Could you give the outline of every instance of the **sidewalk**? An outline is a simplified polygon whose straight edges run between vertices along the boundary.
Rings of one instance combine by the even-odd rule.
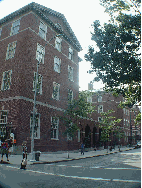
[[[69,153],[69,157],[68,159],[68,155],[67,151],[63,151],[62,153],[54,152],[49,152],[45,153],[45,152],[40,154],[39,161],[33,161],[31,162],[32,157],[31,153],[29,154],[27,158],[28,158],[27,165],[38,164],[45,164],[61,162],[66,161],[77,160],[87,158],[102,156],[111,154],[115,153],[119,153],[119,149],[117,147],[114,151],[114,148],[110,153],[109,149],[107,154],[107,149],[100,150],[94,151],[94,150],[92,151],[84,152],[84,155],[80,155],[82,154],[78,151],[79,152],[71,151]],[[22,160],[22,155],[10,155],[9,158],[9,162],[6,161],[6,156],[3,157],[3,164],[11,164],[20,165]],[[121,149],[121,153],[123,151],[126,151],[134,149],[134,147],[122,147]],[[1,162],[1,158],[0,160]]]

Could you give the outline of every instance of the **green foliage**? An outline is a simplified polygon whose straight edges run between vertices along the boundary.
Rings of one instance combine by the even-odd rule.
[[[141,100],[141,55],[140,51],[141,45],[141,15],[138,9],[138,5],[135,7],[133,2],[130,6],[126,1],[122,0],[100,0],[101,4],[106,8],[106,12],[110,13],[110,19],[109,23],[105,23],[102,27],[97,19],[93,24],[94,31],[92,34],[92,39],[96,44],[98,48],[97,51],[90,45],[88,52],[85,56],[86,61],[91,62],[91,72],[96,72],[96,76],[93,81],[98,81],[102,80],[105,85],[105,89],[108,91],[112,91],[116,94],[122,94],[125,99],[125,105],[129,106],[133,106],[135,103],[139,103]],[[134,8],[135,12],[136,13],[130,14],[132,8]],[[133,1],[136,5],[138,3],[135,1]]]
[[[118,135],[120,132],[120,126],[117,126],[117,124],[121,122],[121,119],[117,119],[113,116],[111,114],[115,112],[113,110],[109,110],[106,112],[101,113],[102,119],[103,120],[99,122],[99,127],[100,127],[102,131],[101,132],[101,141],[105,142],[110,141],[111,141],[110,139],[110,135],[113,131],[114,132]]]
[[[86,118],[90,118],[92,113],[93,111],[94,113],[95,106],[92,106],[92,104],[88,102],[87,101],[87,97],[91,96],[92,94],[91,92],[87,91],[81,91],[79,94],[79,95],[78,99],[75,99],[70,102],[68,102],[68,105],[66,110],[62,116],[60,118],[63,122],[64,126],[65,124],[66,129],[64,133],[64,135],[67,135],[67,133],[69,137],[73,137],[75,134],[78,128],[78,119]]]
[[[141,122],[141,113],[139,113],[136,117],[135,122],[136,124],[140,124]]]

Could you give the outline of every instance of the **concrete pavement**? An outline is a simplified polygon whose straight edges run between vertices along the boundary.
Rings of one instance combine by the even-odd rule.
[[[27,163],[28,165],[37,164],[43,164],[54,163],[66,161],[77,160],[86,158],[97,157],[111,154],[120,152],[118,146],[114,151],[114,149],[111,151],[108,150],[108,153],[107,150],[108,149],[105,149],[94,151],[95,150],[84,152],[84,155],[81,155],[80,151],[69,151],[69,153],[66,152],[68,151],[52,152],[44,152],[40,154],[39,161],[31,161],[32,157],[31,153],[30,155],[29,153],[27,159],[28,157]],[[11,164],[20,165],[22,160],[22,155],[10,155],[9,158],[9,162],[6,161],[6,156],[3,157],[3,163]],[[122,146],[121,151],[126,151],[134,149],[134,147],[123,147]],[[69,154],[69,159],[68,157]]]

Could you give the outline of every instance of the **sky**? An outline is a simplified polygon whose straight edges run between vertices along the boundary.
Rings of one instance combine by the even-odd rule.
[[[6,16],[24,6],[32,2],[34,2],[61,13],[64,14],[64,15],[76,36],[81,45],[83,49],[80,53],[79,51],[79,57],[83,60],[79,65],[79,82],[80,90],[87,90],[88,88],[88,83],[93,80],[95,74],[88,74],[87,72],[90,68],[90,63],[85,61],[84,56],[87,53],[89,44],[90,45],[94,45],[95,47],[95,42],[91,41],[91,36],[90,32],[92,31],[92,26],[91,26],[95,20],[100,20],[101,24],[105,23],[109,19],[108,14],[104,13],[104,8],[99,4],[99,0],[46,0],[39,0],[41,1],[36,0],[30,1],[32,0],[23,0],[25,1],[17,0],[0,0],[0,19],[1,19]],[[95,82],[94,85],[94,89],[98,89],[103,87],[103,86],[100,81],[99,83]]]

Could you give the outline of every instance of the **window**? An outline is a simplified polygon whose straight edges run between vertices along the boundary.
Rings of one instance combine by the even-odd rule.
[[[12,70],[7,71],[3,72],[3,76],[2,81],[1,90],[9,90],[10,88],[11,82]]]
[[[35,114],[35,119],[34,132],[34,139],[40,139],[40,114]],[[33,118],[33,112],[30,116],[30,134],[32,134]]]
[[[128,115],[128,110],[126,108],[126,115]]]
[[[15,41],[13,42],[8,44],[6,58],[7,60],[13,58],[15,54],[16,45],[17,41]]]
[[[102,117],[98,117],[98,122],[100,122],[104,119]]]
[[[103,111],[103,105],[99,105],[98,108],[98,113],[102,113]]]
[[[72,135],[71,137],[67,132],[67,140],[68,140],[72,141],[73,137],[72,139]]]
[[[102,96],[98,96],[98,102],[102,102]]]
[[[57,117],[51,117],[51,139],[58,139],[58,132],[59,122],[59,118]]]
[[[128,126],[128,122],[126,118],[126,126]]]
[[[73,60],[73,50],[70,46],[69,48],[69,59],[72,60]]]
[[[61,52],[61,45],[62,39],[58,37],[56,37],[55,44],[55,48],[59,51]]]
[[[87,102],[90,103],[92,103],[92,96],[88,96],[87,98]]]
[[[47,26],[42,22],[40,22],[39,29],[39,36],[46,40]]]
[[[123,111],[125,115],[125,108],[123,108]]]
[[[68,79],[71,81],[73,81],[73,68],[70,66],[68,66]]]
[[[73,91],[69,89],[68,90],[68,101],[71,102],[73,101]]]
[[[10,35],[13,35],[18,33],[20,25],[20,19],[15,21],[14,21],[11,28],[11,32]]]
[[[55,56],[54,59],[54,71],[60,73],[61,58],[60,60],[59,58]]]
[[[36,58],[39,62],[44,64],[44,58],[45,52],[45,48],[41,45],[37,43],[37,49],[36,54]]]
[[[53,91],[52,98],[56,100],[59,100],[59,96],[60,84],[59,84],[55,82],[53,82]]]
[[[38,74],[37,83],[37,92],[38,94],[42,94],[42,75],[40,74]],[[36,75],[38,73],[34,72],[34,76],[33,87],[33,91],[35,91],[35,87]]]
[[[0,36],[1,38],[2,29],[1,27],[0,30]]]
[[[68,132],[67,135],[67,140],[68,140],[72,141],[73,139],[73,138]],[[70,131],[72,128],[73,124],[72,121],[69,125],[68,131],[71,133]]]
[[[7,118],[8,112],[4,110],[1,111],[0,120],[0,133],[1,137],[2,137],[6,136],[6,132],[8,131],[6,131],[7,123]]]

